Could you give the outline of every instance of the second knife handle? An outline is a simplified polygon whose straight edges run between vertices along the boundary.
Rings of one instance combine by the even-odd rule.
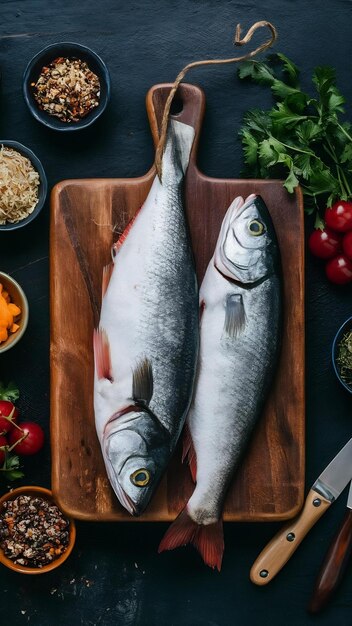
[[[341,525],[334,537],[321,566],[315,585],[311,600],[308,609],[311,613],[316,613],[322,609],[328,602],[340,583],[352,553],[352,509],[347,509]]]
[[[250,577],[252,582],[258,585],[263,585],[268,584],[286,563],[298,547],[308,532],[332,503],[313,490],[310,490],[305,502],[302,512],[293,520],[284,526],[263,550],[251,568]]]

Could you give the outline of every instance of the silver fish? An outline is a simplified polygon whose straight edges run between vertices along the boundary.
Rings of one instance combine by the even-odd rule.
[[[240,197],[235,199],[228,210],[223,221],[214,254],[208,266],[200,291],[201,326],[198,368],[193,399],[187,421],[188,432],[184,451],[187,455],[196,487],[184,510],[168,530],[159,547],[159,552],[192,542],[199,551],[207,564],[220,570],[224,548],[221,516],[227,489],[261,410],[272,378],[278,354],[281,316],[281,276],[278,243],[268,210],[261,198],[251,195],[245,201]]]
[[[193,127],[171,120],[162,164],[162,181],[156,177],[146,200],[133,222],[115,245],[113,264],[103,271],[103,296],[99,328],[94,335],[95,370],[94,401],[96,427],[108,476],[115,492],[122,505],[133,515],[139,515],[146,507],[162,476],[179,437],[190,405],[196,368],[198,345],[198,289],[187,223],[182,200],[183,181],[194,137]]]

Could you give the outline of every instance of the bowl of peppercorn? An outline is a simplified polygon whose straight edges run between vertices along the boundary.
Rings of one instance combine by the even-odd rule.
[[[334,339],[332,349],[332,362],[335,373],[338,379],[345,389],[350,393],[352,393],[352,317],[349,317],[342,325],[337,332]]]
[[[44,574],[58,567],[68,558],[75,544],[76,532],[74,520],[64,515],[55,502],[51,491],[42,487],[32,486],[25,486],[12,490],[0,498],[0,563],[19,573],[26,574]]]
[[[110,77],[106,64],[96,53],[87,47],[80,44],[69,42],[51,44],[36,54],[27,65],[23,78],[23,93],[25,101],[32,115],[41,123],[54,130],[68,132],[87,128],[97,120],[105,110],[110,97]]]

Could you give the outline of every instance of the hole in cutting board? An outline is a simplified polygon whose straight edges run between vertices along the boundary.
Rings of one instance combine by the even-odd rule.
[[[183,109],[183,102],[181,98],[176,96],[175,96],[171,104],[170,111],[170,115],[174,117],[179,115],[182,113]]]

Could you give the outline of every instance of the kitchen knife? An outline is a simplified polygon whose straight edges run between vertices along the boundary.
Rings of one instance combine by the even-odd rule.
[[[322,563],[315,585],[311,600],[307,609],[312,613],[316,613],[325,607],[340,584],[350,559],[352,552],[352,484],[351,482],[347,503],[347,509],[341,525],[335,535]]]
[[[258,585],[268,584],[286,563],[298,547],[308,532],[328,508],[337,498],[352,478],[352,437],[324,470],[313,485],[307,496],[302,512],[293,520],[284,526],[263,550],[251,568],[250,575],[251,581]]]

